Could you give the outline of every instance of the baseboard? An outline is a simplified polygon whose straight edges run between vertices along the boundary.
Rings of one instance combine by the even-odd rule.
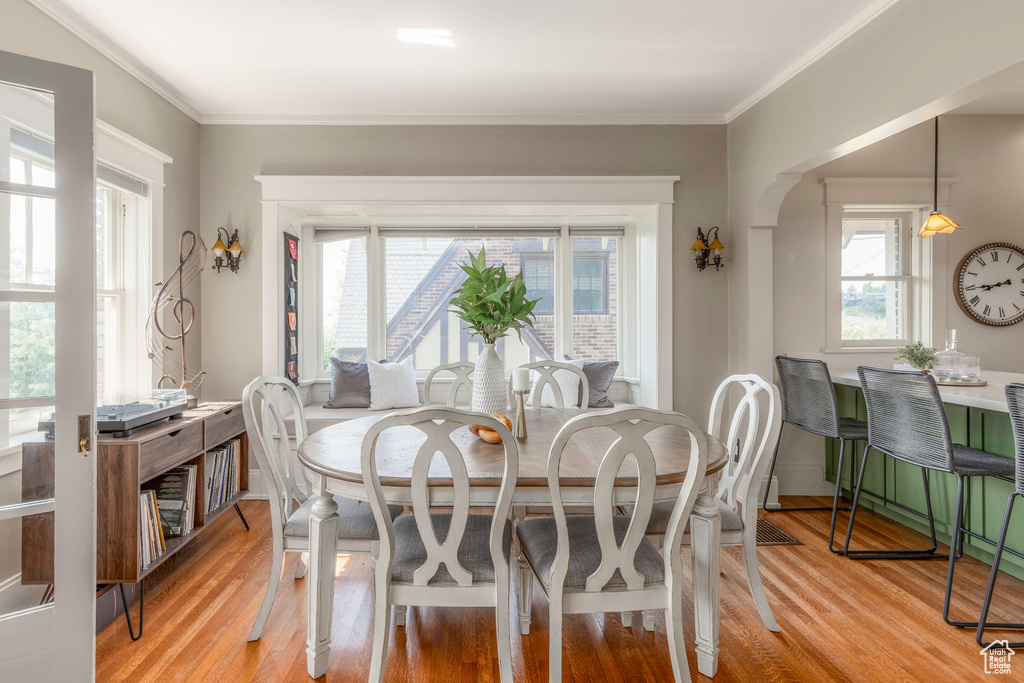
[[[824,466],[819,463],[797,464],[779,464],[776,468],[776,473],[773,489],[779,491],[779,495],[832,496],[834,492],[834,485],[825,479]]]

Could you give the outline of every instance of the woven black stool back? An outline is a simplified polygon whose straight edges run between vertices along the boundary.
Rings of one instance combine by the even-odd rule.
[[[1015,490],[1019,493],[1024,494],[1024,384],[1012,383],[1005,386],[1005,392],[1014,436],[1015,450]]]
[[[783,421],[820,436],[839,437],[839,421],[837,400],[827,365],[823,361],[777,356],[775,360],[778,374],[782,403]]]
[[[953,472],[953,447],[946,414],[934,379],[928,372],[900,371],[860,366],[858,371],[868,414],[869,446],[906,462],[930,469]]]

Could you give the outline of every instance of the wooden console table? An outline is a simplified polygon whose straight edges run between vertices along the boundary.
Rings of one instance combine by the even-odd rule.
[[[118,584],[132,640],[142,636],[144,578],[204,530],[212,520],[232,507],[249,529],[236,503],[248,493],[248,441],[240,402],[208,402],[184,413],[183,418],[136,430],[132,436],[123,438],[101,435],[97,440],[97,584]],[[197,465],[194,526],[191,532],[181,537],[168,538],[163,555],[146,567],[142,565],[140,492],[149,480],[182,465]],[[53,584],[54,554],[54,518],[51,512],[24,517],[22,528],[22,584]],[[207,512],[204,469],[206,452],[233,439],[239,439],[239,492],[214,511]],[[22,500],[37,500],[53,496],[53,441],[23,443]],[[124,583],[140,583],[140,607],[139,634],[135,635],[124,599]]]

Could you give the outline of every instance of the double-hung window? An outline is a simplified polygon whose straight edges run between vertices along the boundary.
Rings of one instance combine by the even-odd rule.
[[[880,213],[862,213],[845,211],[842,218],[840,296],[842,346],[847,347],[898,346],[906,343],[910,336],[912,295],[910,291],[912,283],[909,214],[896,212]]]
[[[147,360],[142,331],[152,286],[149,184],[104,164],[98,164],[96,193],[97,381],[97,401],[102,404],[133,398],[152,386],[151,363]],[[3,289],[16,293],[4,307],[0,325],[7,328],[9,343],[7,356],[8,398],[24,398],[53,395],[55,335],[53,302],[45,300],[53,294],[56,249],[54,199],[13,195],[8,197],[9,209],[0,214],[0,233],[6,233],[6,239],[0,240],[0,249],[6,246],[8,270]],[[7,176],[11,182],[42,187],[55,187],[53,143],[38,134],[12,126],[7,129]],[[0,448],[34,434],[40,419],[48,416],[53,407],[11,409],[7,420],[0,423]]]

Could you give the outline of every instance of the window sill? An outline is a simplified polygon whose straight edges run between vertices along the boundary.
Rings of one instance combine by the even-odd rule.
[[[821,350],[821,353],[836,354],[854,354],[877,353],[893,354],[900,347],[894,346],[871,346],[869,347],[846,347],[838,349],[832,349],[826,348]]]

